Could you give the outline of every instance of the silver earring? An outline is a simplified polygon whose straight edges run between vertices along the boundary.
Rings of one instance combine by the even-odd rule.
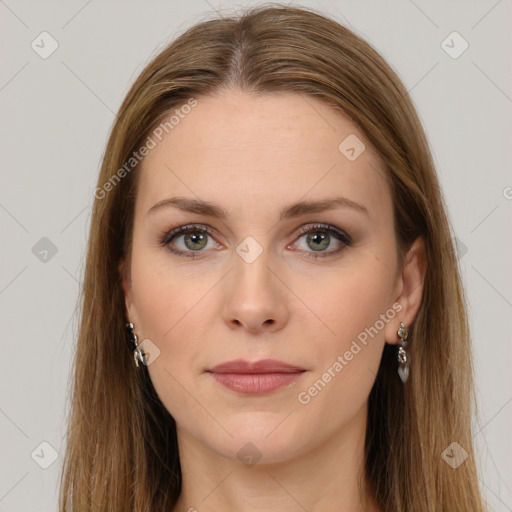
[[[131,322],[126,324],[126,338],[129,345],[133,353],[134,360],[137,367],[139,367],[139,360],[142,364],[146,364],[144,352],[138,347],[138,340],[137,336],[134,331],[134,326]]]
[[[399,365],[398,369],[398,373],[403,383],[405,383],[409,376],[409,361],[410,357],[405,349],[407,345],[407,340],[409,332],[407,328],[404,323],[400,322],[400,326],[397,332],[398,336],[400,339],[401,345],[398,350],[398,355],[397,357]]]

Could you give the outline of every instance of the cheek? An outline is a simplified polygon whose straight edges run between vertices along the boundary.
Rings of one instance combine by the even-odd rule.
[[[311,291],[312,283],[302,282],[302,287],[295,290],[298,296],[303,297],[310,309],[317,314],[318,323],[322,328],[322,338],[328,342],[327,347],[335,346],[341,349],[352,340],[379,321],[381,314],[385,314],[392,307],[392,299],[393,282],[392,273],[388,269],[393,268],[391,261],[385,263],[371,254],[357,258],[357,264],[351,264],[325,275],[315,282],[316,291]],[[373,337],[383,338],[384,332],[380,321],[377,327],[380,334]]]
[[[134,251],[132,267],[132,284],[140,331],[144,333],[144,336],[153,340],[157,343],[165,343],[186,316],[198,303],[205,290],[204,280],[195,279],[191,276],[187,277],[179,267],[173,267],[162,249],[156,255],[153,249],[149,250],[140,249],[138,252]]]
[[[198,373],[198,365],[205,348],[206,336],[204,326],[212,324],[212,319],[205,316],[210,313],[205,309],[202,298],[208,288],[205,283],[201,284],[198,279],[187,279],[169,267],[160,270],[149,266],[140,268],[147,268],[152,270],[139,270],[137,275],[132,275],[133,286],[141,332],[145,339],[150,339],[158,348],[159,354],[147,368],[156,392],[167,409],[174,418],[181,421],[189,416],[201,417],[202,411],[195,409],[199,404],[193,397],[201,401],[203,396],[191,384],[191,377]],[[194,394],[187,393],[186,390],[191,390]]]
[[[386,262],[371,255],[359,258],[357,265],[349,265],[332,273],[328,280],[318,282],[320,292],[308,294],[308,305],[318,316],[317,324],[318,334],[314,336],[315,342],[314,354],[317,359],[317,365],[306,386],[302,388],[319,406],[332,407],[341,402],[347,408],[336,413],[347,414],[351,405],[356,409],[364,403],[371,389],[378,370],[385,342],[385,327],[390,322],[397,322],[397,314],[393,306],[392,286],[393,282],[393,273],[388,270],[394,268],[391,260]],[[304,297],[305,289],[298,291]]]
[[[199,275],[193,269],[193,265],[181,266],[175,263],[163,250],[155,252],[154,248],[147,249],[141,248],[138,252],[134,251],[132,263],[132,284],[138,321],[137,332],[142,339],[149,339],[160,349],[159,364],[170,370],[185,375],[198,368],[199,354],[204,351],[209,331],[218,319],[214,319],[214,306],[212,302],[220,276],[215,271]]]

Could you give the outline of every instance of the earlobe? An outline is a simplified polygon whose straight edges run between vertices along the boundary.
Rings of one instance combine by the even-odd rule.
[[[396,323],[390,322],[388,326],[390,330],[386,334],[386,343],[395,344],[399,342],[397,331],[402,321],[409,328],[413,323],[419,309],[423,295],[424,283],[428,264],[427,259],[425,243],[422,237],[418,237],[412,244],[407,252],[400,276],[402,285],[400,295],[396,300],[402,307],[396,318]]]

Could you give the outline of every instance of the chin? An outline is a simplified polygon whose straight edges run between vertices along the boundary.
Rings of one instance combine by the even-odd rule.
[[[210,446],[213,451],[230,460],[238,460],[246,466],[251,467],[255,464],[261,465],[282,463],[291,460],[311,448],[307,442],[308,434],[294,422],[293,415],[271,413],[265,412],[249,412],[245,414],[238,414],[236,418],[231,417],[229,421],[223,421],[222,425],[234,436],[232,438],[224,431],[212,439],[211,432],[203,432],[203,441]],[[319,438],[317,433],[314,437]]]

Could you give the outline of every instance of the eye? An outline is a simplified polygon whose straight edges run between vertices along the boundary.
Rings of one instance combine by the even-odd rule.
[[[341,230],[333,226],[324,224],[310,226],[300,229],[298,240],[291,245],[294,246],[299,246],[299,249],[305,252],[307,256],[315,258],[332,256],[342,251],[345,247],[350,246],[352,242],[350,236]],[[298,243],[302,241],[304,243]],[[326,250],[330,248],[332,250]]]
[[[325,224],[317,224],[303,228],[299,232],[299,237],[289,248],[297,248],[308,257],[316,258],[336,255],[352,243],[350,236],[343,231],[333,226]],[[166,247],[170,252],[184,257],[195,258],[200,256],[205,250],[218,248],[218,243],[215,243],[213,231],[208,226],[200,225],[186,225],[160,234],[160,244]]]
[[[213,234],[210,228],[206,226],[192,225],[181,226],[169,232],[164,233],[161,239],[161,245],[166,246],[170,252],[187,257],[195,258],[199,252],[203,252],[204,249],[213,249],[215,245],[210,238],[213,239]]]

